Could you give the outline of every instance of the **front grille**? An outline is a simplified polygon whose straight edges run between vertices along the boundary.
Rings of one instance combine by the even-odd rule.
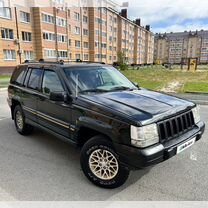
[[[158,123],[158,129],[161,143],[162,142],[167,141],[177,137],[187,132],[194,127],[195,124],[193,115],[192,111],[187,111],[189,112],[184,113],[169,119]]]

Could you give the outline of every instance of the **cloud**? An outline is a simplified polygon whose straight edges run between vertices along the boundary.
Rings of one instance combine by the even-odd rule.
[[[202,29],[208,29],[207,24],[208,26],[208,1],[206,0],[148,0],[129,0],[129,15],[131,19],[141,18],[142,22],[142,25],[149,24],[152,26],[153,31],[159,32],[167,31],[165,30],[172,31],[178,31]]]

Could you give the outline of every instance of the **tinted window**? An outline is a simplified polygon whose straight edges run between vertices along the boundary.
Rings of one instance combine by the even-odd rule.
[[[14,72],[12,76],[11,81],[12,84],[21,85],[23,84],[24,79],[27,67],[17,67]]]
[[[40,69],[32,69],[32,71],[29,79],[28,86],[29,88],[33,89],[38,90],[39,86],[39,82],[42,74],[42,70]]]
[[[27,74],[26,74],[23,86],[27,86],[28,82],[31,72],[31,68],[30,67],[27,71]]]
[[[46,70],[44,73],[43,81],[42,86],[42,92],[45,94],[50,94],[50,92],[63,91],[64,91],[64,90],[60,81],[60,79],[59,79],[57,74],[53,71]]]

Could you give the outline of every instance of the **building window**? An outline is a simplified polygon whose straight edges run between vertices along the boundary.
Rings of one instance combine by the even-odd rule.
[[[88,42],[84,42],[84,48],[88,48],[89,46]]]
[[[74,33],[79,35],[80,33],[80,27],[76,27],[75,25],[75,29]]]
[[[53,33],[47,32],[43,32],[43,39],[46,40],[51,41],[55,41],[55,34]]]
[[[4,60],[16,60],[16,54],[15,50],[3,50],[4,56]]]
[[[1,38],[6,39],[14,39],[14,34],[12,29],[5,28],[1,28]]]
[[[84,36],[88,36],[88,30],[87,29],[83,29],[83,32]]]
[[[96,59],[101,58],[101,54],[95,54],[95,58],[98,58]]]
[[[75,40],[75,46],[76,48],[80,48],[81,44],[81,42],[77,40]]]
[[[33,52],[31,51],[24,51],[24,59],[27,60],[33,60],[34,59],[33,56]]]
[[[56,24],[61,27],[66,27],[66,20],[62,18],[57,17],[57,21]]]
[[[71,46],[71,39],[69,39],[69,46]]]
[[[46,14],[42,14],[42,21],[46,23],[54,24],[54,17],[51,15]]]
[[[52,49],[44,49],[44,54],[45,58],[55,58],[56,56],[56,51]]]
[[[29,23],[30,21],[30,14],[26,12],[20,11],[20,18],[21,22],[25,22]]]
[[[83,23],[86,23],[87,25],[88,21],[88,17],[87,16],[83,16]]]
[[[103,14],[107,14],[107,10],[104,6],[102,9]]]
[[[84,54],[84,59],[85,61],[89,60],[89,55],[88,54]]]
[[[81,57],[81,55],[79,54],[75,54],[75,58],[78,59],[82,58]]]
[[[64,35],[58,34],[57,36],[58,42],[67,42],[67,38],[66,35]]]
[[[68,56],[68,55],[67,51],[59,51],[58,53],[60,58],[67,58]]]
[[[30,32],[26,32],[22,31],[22,40],[24,41],[31,42],[32,40],[32,34]]]
[[[74,12],[74,18],[76,21],[80,21],[80,14],[76,12]]]
[[[107,44],[105,43],[101,43],[101,47],[104,48],[108,47],[107,46]]]
[[[7,7],[0,7],[0,17],[11,19],[11,9]]]

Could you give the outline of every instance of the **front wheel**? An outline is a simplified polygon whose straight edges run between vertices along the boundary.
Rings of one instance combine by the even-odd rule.
[[[96,136],[92,138],[83,146],[81,153],[81,166],[84,173],[89,180],[96,185],[105,188],[116,188],[124,184],[127,179],[129,175],[129,171],[126,167],[122,166],[115,151],[114,150],[112,142],[108,141],[105,137],[101,136]]]

